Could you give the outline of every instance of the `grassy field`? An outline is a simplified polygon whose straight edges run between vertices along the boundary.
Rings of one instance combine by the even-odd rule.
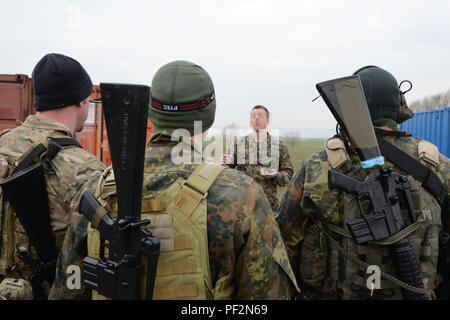
[[[324,146],[325,140],[316,139],[306,140],[301,139],[293,141],[288,141],[281,139],[284,144],[288,147],[290,157],[293,164],[294,170],[296,172],[304,158],[313,153],[322,150]],[[280,200],[285,191],[285,187],[278,187],[278,195],[277,195]]]
[[[296,172],[304,158],[313,153],[322,150],[324,145],[325,140],[317,139],[298,139],[293,141],[289,141],[285,139],[280,139],[288,148],[290,157],[294,168]],[[285,187],[278,187],[278,198],[282,199],[281,198],[285,191]],[[212,139],[204,141],[204,146],[206,146],[212,142]],[[222,138],[216,138],[223,144]]]
[[[291,160],[293,164],[295,172],[299,167],[304,158],[313,153],[322,150],[324,146],[324,140],[302,140],[288,141],[281,139],[282,141],[288,148]]]

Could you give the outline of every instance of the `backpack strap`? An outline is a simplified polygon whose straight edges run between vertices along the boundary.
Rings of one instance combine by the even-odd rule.
[[[36,146],[29,152],[26,155],[18,164],[15,168],[12,173],[13,174],[22,170],[26,168],[31,165],[35,158],[44,152],[46,152],[46,155],[44,161],[49,163],[52,158],[60,151],[62,147],[68,146],[72,146],[81,147],[79,143],[75,139],[69,138],[54,138],[48,137]]]
[[[215,162],[205,162],[198,166],[187,180],[183,182],[182,186],[178,194],[173,200],[174,204],[180,208],[184,212],[186,216],[190,216],[203,199],[207,199],[208,191],[220,174],[225,168],[223,165]]]

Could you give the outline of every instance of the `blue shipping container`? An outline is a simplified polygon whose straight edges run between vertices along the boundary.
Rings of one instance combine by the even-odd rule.
[[[400,124],[400,128],[409,132],[411,132],[413,137],[418,137],[430,141],[438,147],[440,152],[450,158],[450,138],[449,134],[450,128],[450,105],[449,107],[441,109],[423,111],[414,113],[414,117]]]

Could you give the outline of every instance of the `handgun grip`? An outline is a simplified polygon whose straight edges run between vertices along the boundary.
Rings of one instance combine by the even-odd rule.
[[[407,238],[404,238],[391,246],[391,252],[393,261],[397,276],[401,281],[407,284],[417,288],[424,289],[423,279],[420,273],[415,254]],[[402,294],[406,300],[425,300],[428,298],[422,294],[410,291],[402,288]]]
[[[360,190],[361,181],[345,175],[339,172],[332,169],[331,168],[328,172],[328,185],[329,189],[339,189],[343,190],[348,193],[352,193],[355,194],[362,190]]]

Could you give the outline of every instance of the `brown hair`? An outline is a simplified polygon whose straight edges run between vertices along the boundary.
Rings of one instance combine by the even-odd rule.
[[[251,111],[252,112],[254,111],[252,110],[258,109],[262,109],[266,111],[267,117],[268,119],[269,117],[269,112],[267,108],[261,105],[257,105],[253,107]]]

